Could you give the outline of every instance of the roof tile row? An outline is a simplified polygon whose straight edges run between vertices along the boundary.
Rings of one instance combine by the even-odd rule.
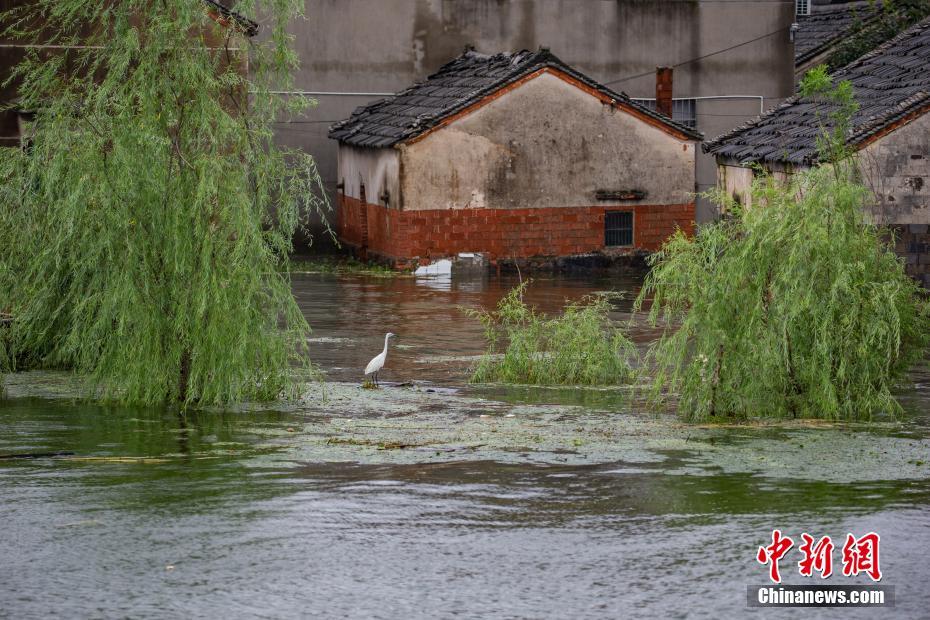
[[[850,80],[859,109],[853,117],[846,143],[854,147],[905,117],[930,106],[930,19],[921,22],[833,74],[834,81]],[[742,162],[759,161],[810,165],[818,160],[817,139],[825,127],[830,128],[830,113],[837,109],[837,105],[827,101],[805,98],[798,95],[787,100],[764,115],[714,139],[704,145],[704,151]]]

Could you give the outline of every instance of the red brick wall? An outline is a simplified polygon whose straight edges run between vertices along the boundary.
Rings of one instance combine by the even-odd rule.
[[[492,260],[499,258],[527,258],[537,256],[565,256],[591,252],[604,248],[604,214],[608,211],[634,211],[634,232],[633,249],[656,251],[677,226],[691,235],[694,231],[695,203],[668,205],[637,205],[626,207],[595,206],[523,209],[455,209],[403,211],[370,204],[340,194],[337,217],[337,232],[341,240],[352,246],[362,246],[362,208],[367,209],[368,237],[367,251],[389,259],[432,258],[464,252],[489,252]]]

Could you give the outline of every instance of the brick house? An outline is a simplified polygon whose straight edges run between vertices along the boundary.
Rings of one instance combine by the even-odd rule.
[[[893,228],[896,233],[896,252],[905,258],[908,273],[930,288],[930,96],[930,18],[919,23],[833,74],[834,82],[850,80],[859,108],[852,121],[846,142],[855,152],[862,181],[871,189],[874,198],[868,212],[875,223]],[[818,164],[817,139],[833,108],[832,103],[795,96],[763,116],[705,144],[703,149],[716,156],[719,187],[741,202],[747,202],[754,174],[750,164],[760,164],[777,178],[786,178],[797,171]]]
[[[462,252],[487,252],[492,260],[575,255],[615,248],[620,252],[656,250],[677,227],[692,232],[694,218],[695,152],[702,135],[597,83],[568,66],[544,48],[538,51],[484,55],[469,49],[424,81],[390,97],[357,109],[350,118],[331,126],[329,137],[338,141],[337,233],[344,245],[395,264],[429,260]]]

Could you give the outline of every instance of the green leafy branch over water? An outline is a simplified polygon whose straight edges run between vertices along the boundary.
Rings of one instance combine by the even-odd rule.
[[[36,112],[23,149],[4,149],[0,161],[0,309],[14,317],[5,343],[17,367],[66,367],[93,378],[102,398],[141,404],[172,402],[213,404],[272,399],[295,392],[311,369],[306,351],[307,325],[291,294],[286,262],[295,231],[302,226],[307,211],[325,209],[318,173],[310,155],[281,147],[273,141],[272,121],[302,105],[299,96],[283,100],[270,90],[286,90],[297,63],[286,26],[304,4],[295,0],[238,3],[236,9],[263,17],[262,35],[250,38],[236,20],[217,19],[201,2],[38,0],[10,11],[6,37],[43,46],[30,47],[10,79],[19,85],[20,108]]]
[[[919,357],[927,343],[930,321],[917,284],[905,275],[902,263],[883,239],[881,231],[864,220],[865,189],[828,166],[797,174],[785,186],[764,175],[752,187],[752,207],[741,208],[731,203],[732,217],[703,227],[693,239],[678,232],[651,260],[652,269],[637,301],[638,308],[652,296],[651,320],[665,323],[667,329],[649,353],[655,370],[654,396],[670,391],[680,394],[680,413],[693,420],[729,418],[784,417],[839,419],[869,419],[875,412],[896,413],[900,408],[890,393],[894,384]]]
[[[652,269],[636,302],[637,311],[651,297],[650,321],[665,324],[665,331],[650,350],[655,401],[670,393],[679,395],[679,412],[691,420],[774,417],[868,420],[876,413],[895,414],[901,410],[891,393],[896,381],[921,357],[930,336],[930,316],[919,285],[909,278],[889,242],[890,232],[869,223],[866,207],[874,198],[860,181],[857,160],[846,140],[858,106],[850,82],[833,83],[824,67],[818,67],[803,78],[800,94],[827,109],[818,140],[820,166],[778,179],[759,167],[746,204],[741,206],[721,191],[712,196],[727,212],[721,221],[701,227],[693,239],[677,232],[650,261]]]
[[[634,346],[622,331],[610,323],[611,302],[608,295],[593,295],[567,305],[560,316],[547,318],[525,303],[522,297],[528,283],[523,283],[510,291],[499,303],[495,311],[466,310],[467,314],[482,321],[488,342],[488,349],[477,365],[472,378],[472,382],[493,382],[544,385],[609,385],[629,382],[634,376],[630,361],[635,354]],[[502,353],[498,351],[504,340],[507,344]]]
[[[410,275],[410,272],[401,271],[373,262],[363,262],[351,257],[336,256],[332,257],[324,256],[320,257],[295,257],[290,260],[289,271],[293,274],[320,274],[357,275],[390,278]]]

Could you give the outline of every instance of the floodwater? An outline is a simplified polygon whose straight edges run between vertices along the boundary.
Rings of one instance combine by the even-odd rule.
[[[704,431],[629,410],[622,398],[579,390],[496,390],[466,385],[469,364],[483,349],[481,329],[460,308],[492,305],[515,282],[496,278],[456,281],[321,275],[296,276],[294,290],[314,329],[311,345],[315,360],[337,388],[329,401],[250,412],[192,412],[182,419],[171,412],[78,404],[60,397],[60,377],[13,379],[12,398],[0,403],[0,455],[69,452],[70,456],[0,460],[0,618],[240,618],[597,618],[876,617],[876,610],[753,610],[746,607],[746,586],[765,584],[768,571],[754,557],[776,527],[799,541],[802,531],[843,541],[847,532],[881,534],[882,584],[895,586],[896,607],[880,611],[887,617],[918,618],[929,616],[930,482],[930,375],[918,373],[901,398],[909,414],[901,423],[876,426]],[[552,428],[567,417],[568,432],[630,418],[642,429],[664,424],[682,436],[668,447],[610,461],[580,446],[556,446],[534,461],[532,449],[497,452],[415,452],[304,439],[327,424],[443,423],[476,425],[493,418],[504,435],[515,412],[537,422],[554,410]],[[392,384],[410,383],[432,399],[422,412],[360,407],[354,386],[366,361],[380,350],[386,330],[400,335],[381,379]],[[639,282],[634,278],[584,279],[537,278],[527,297],[545,311],[597,290],[625,290],[616,318],[624,320]],[[786,583],[801,583],[794,549],[780,564]],[[748,463],[756,456],[791,455],[777,466]],[[377,392],[383,403],[411,388],[389,386]],[[832,577],[829,584],[869,583],[867,578]],[[648,341],[649,329],[635,327],[636,340]],[[892,459],[906,445],[908,458]]]

